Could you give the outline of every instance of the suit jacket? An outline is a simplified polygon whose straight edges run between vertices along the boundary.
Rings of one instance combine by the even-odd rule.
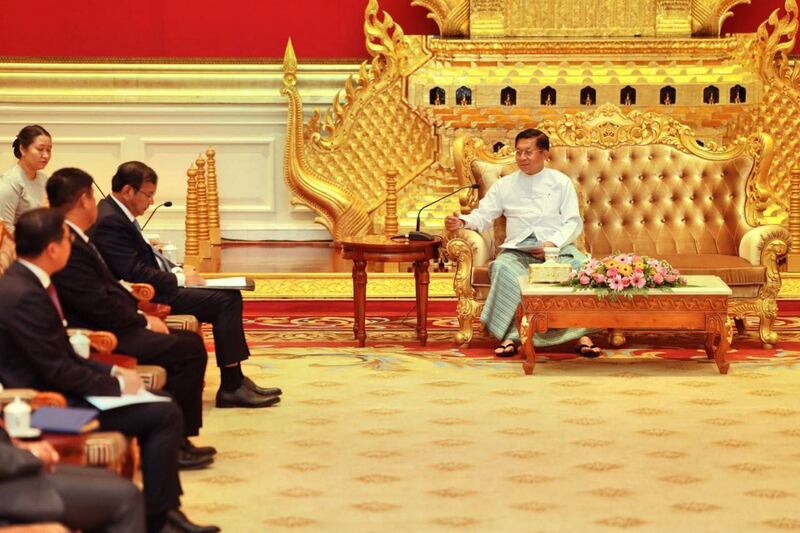
[[[0,500],[0,524],[7,523],[57,520],[64,511],[63,502],[48,481],[42,469],[43,463],[29,452],[15,447],[4,430],[0,427],[0,492],[3,496]]]
[[[0,340],[0,381],[7,387],[33,388],[43,390],[54,390],[71,397],[91,395],[121,395],[119,380],[110,375],[111,367],[99,362],[80,358],[73,350],[60,317],[48,294],[35,274],[18,262],[14,262],[0,279]]]
[[[169,299],[176,294],[178,289],[177,278],[174,274],[160,270],[153,249],[133,223],[110,196],[98,202],[98,219],[88,233],[91,240],[100,251],[108,266],[116,277],[131,282],[142,282],[152,284],[160,300]]]
[[[96,250],[70,227],[70,230],[75,236],[70,257],[66,267],[52,276],[52,280],[56,287],[67,321],[71,327],[76,327],[117,331],[129,328],[146,328],[147,321],[143,314],[138,313],[138,304],[134,296],[118,282]]]

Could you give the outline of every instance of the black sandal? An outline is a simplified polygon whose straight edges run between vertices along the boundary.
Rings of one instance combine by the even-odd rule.
[[[494,352],[495,356],[500,357],[512,357],[518,353],[519,347],[517,343],[513,341],[508,341],[510,342],[500,344],[496,347]]]
[[[593,344],[578,344],[575,349],[575,352],[579,355],[586,358],[598,358],[601,354],[601,348]]]

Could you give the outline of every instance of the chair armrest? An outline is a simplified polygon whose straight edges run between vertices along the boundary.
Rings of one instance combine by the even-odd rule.
[[[791,244],[791,234],[786,228],[780,225],[762,225],[749,230],[742,238],[739,245],[739,255],[753,265],[762,265],[777,271],[777,261],[787,255]]]
[[[66,407],[66,399],[62,394],[55,392],[43,392],[28,388],[7,388],[0,392],[0,408],[12,401],[17,397],[30,403],[33,410],[43,406],[60,407]]]
[[[447,243],[446,251],[451,260],[455,263],[454,291],[459,300],[466,299],[470,300],[474,298],[475,292],[472,286],[472,271],[474,266],[478,266],[488,263],[489,257],[488,246],[480,234],[472,230],[460,229],[449,234],[450,238]]]
[[[138,305],[139,309],[146,314],[160,318],[161,320],[165,320],[171,312],[171,306],[167,305],[168,304],[155,303],[148,301],[140,301]]]
[[[91,350],[101,353],[111,353],[117,347],[118,341],[116,335],[111,332],[98,330],[97,331],[79,328],[68,328],[67,331],[68,335],[71,336],[77,333],[82,333],[89,338]]]
[[[150,302],[155,295],[155,291],[154,287],[150,284],[146,283],[130,283],[129,286],[131,292],[134,296],[139,302]]]
[[[490,263],[492,250],[484,235],[473,230],[463,228],[447,234],[448,240],[447,248],[448,254],[452,260],[457,261],[465,259],[463,254],[468,251],[471,263],[470,268],[477,266],[484,266]],[[459,250],[454,249],[454,253],[450,252],[450,243],[454,241],[460,241],[463,243],[456,246]],[[463,251],[460,250],[461,245],[465,247]]]

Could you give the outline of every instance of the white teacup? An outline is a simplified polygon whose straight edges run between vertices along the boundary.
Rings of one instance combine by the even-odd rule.
[[[6,430],[12,435],[18,435],[30,430],[30,423],[31,409],[29,405],[18,397],[15,397],[15,400],[6,405],[3,412]]]
[[[546,262],[557,262],[559,258],[560,254],[560,247],[544,247],[544,254]]]

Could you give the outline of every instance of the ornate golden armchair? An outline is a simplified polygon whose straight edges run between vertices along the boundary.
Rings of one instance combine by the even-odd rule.
[[[733,290],[728,313],[735,318],[739,332],[743,332],[745,315],[754,314],[760,318],[760,339],[765,346],[771,346],[778,338],[772,328],[777,310],[776,297],[782,285],[777,263],[787,255],[791,240],[789,232],[781,225],[760,225],[767,176],[773,153],[773,140],[767,133],[757,133],[736,139],[726,147],[698,140],[690,128],[662,114],[635,112],[625,113],[609,103],[591,113],[585,112],[538,124],[551,138],[550,166],[572,177],[579,194],[585,230],[577,246],[595,257],[619,251],[641,253],[667,260],[685,274],[712,274],[721,277]],[[454,289],[458,299],[457,313],[460,326],[455,342],[466,343],[472,339],[474,319],[479,318],[489,287],[488,267],[504,237],[504,220],[501,216],[494,228],[482,234],[462,229],[448,236],[447,252],[456,265]],[[513,153],[508,147],[495,154],[481,139],[467,136],[459,138],[454,146],[455,167],[461,185],[479,183],[482,196],[497,179],[516,170]],[[479,198],[467,195],[461,198],[462,212],[467,213],[476,206]],[[617,336],[615,343],[622,343],[625,337]]]

